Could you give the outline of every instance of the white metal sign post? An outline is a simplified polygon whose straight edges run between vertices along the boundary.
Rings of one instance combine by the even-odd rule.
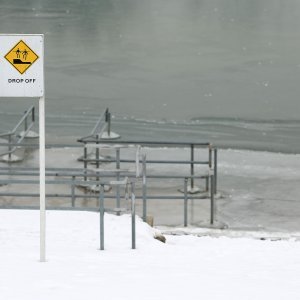
[[[39,98],[39,150],[40,180],[40,261],[43,262],[46,260],[45,249],[45,226],[45,168],[45,102],[44,79],[44,35],[40,34],[36,35],[0,34],[0,97],[28,97]]]

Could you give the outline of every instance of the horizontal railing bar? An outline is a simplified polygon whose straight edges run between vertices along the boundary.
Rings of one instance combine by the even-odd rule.
[[[156,200],[154,199],[160,200],[158,199],[165,200],[182,200],[184,199],[184,195],[180,196],[176,195],[147,195],[147,198],[149,199]],[[22,197],[24,198],[31,197],[37,197],[37,198],[41,195],[38,193],[21,193],[23,194],[17,193],[0,193],[0,196]],[[72,194],[46,194],[46,198],[72,198]],[[74,198],[90,198],[99,199],[99,194],[76,194],[75,193]],[[193,200],[204,200],[203,197],[188,195],[188,199]],[[115,199],[115,195],[105,195],[105,199]],[[143,197],[141,196],[135,195],[135,198],[142,201]],[[2,208],[1,204],[0,206],[0,210]],[[125,196],[120,196],[123,197]]]
[[[148,160],[147,158],[146,163],[160,164],[158,163],[167,164],[192,164],[190,163],[199,164],[209,164],[209,161],[203,161],[181,160]],[[116,159],[86,159],[82,158],[82,161],[91,162],[116,162]],[[137,162],[134,160],[124,159],[120,159],[119,162],[123,162],[128,163]],[[142,160],[139,160],[140,163],[142,163]]]
[[[87,207],[65,207],[67,206],[57,207],[47,206],[46,209],[49,210],[67,210],[74,211],[72,210],[79,211],[85,211],[98,212],[99,210],[99,208]],[[15,206],[4,206],[0,208],[3,209],[12,209],[29,210],[38,210],[41,208],[38,206],[19,206],[13,205]]]
[[[163,147],[168,145],[171,146],[176,146],[176,145],[181,147],[194,145],[195,146],[203,147],[206,146],[212,146],[211,144],[203,143],[192,143],[194,142],[185,143],[173,142],[175,143],[167,142],[141,142],[137,141],[133,144],[135,144],[152,147],[159,148],[159,146]],[[49,143],[45,145],[46,149],[59,148],[82,148],[82,144],[63,144]],[[13,143],[13,142],[8,145],[15,146],[20,146],[34,149],[38,149],[39,148],[39,144],[34,143],[30,144],[22,143]],[[8,144],[9,143],[0,143],[0,146],[7,146]],[[103,139],[103,143],[112,142],[107,140],[104,141]],[[120,143],[119,139],[117,142]]]
[[[135,144],[142,145],[175,145],[182,146],[186,145],[205,146],[212,146],[211,143],[205,142],[198,142],[188,141],[184,142],[162,141],[153,141],[133,140],[116,140],[118,141],[112,140],[105,140],[97,139],[93,139],[84,141],[84,143],[97,143],[102,144],[100,143],[107,144],[130,144],[137,145]],[[79,138],[77,141],[82,142]]]
[[[11,131],[8,132],[2,133],[1,132],[0,137],[2,137],[9,136],[15,134]],[[8,145],[6,144],[5,144],[3,145]]]
[[[47,144],[44,146],[48,149],[57,148],[82,148],[82,145],[78,144]],[[10,142],[9,145],[14,146],[19,146],[26,147],[32,149],[37,149],[39,148],[39,144],[33,143],[32,144],[20,143],[12,142],[11,144]],[[9,143],[0,143],[0,146],[7,146],[8,144]]]
[[[46,173],[46,176],[55,176],[60,177],[58,176],[65,177],[69,176],[72,177],[97,177],[112,178],[116,177],[116,173],[112,171],[112,173],[85,174],[81,173],[62,173],[58,174]],[[209,174],[197,175],[175,175],[161,174],[159,175],[147,174],[147,178],[165,178],[176,179],[191,178],[198,179],[205,178],[210,175]],[[11,175],[18,176],[37,176],[40,174],[38,173],[14,173],[14,174],[7,172],[1,172],[0,170],[0,176],[13,176]],[[73,183],[80,182],[91,183],[91,181],[84,181],[66,180],[61,179],[56,181],[60,183],[63,181],[63,183]],[[13,180],[15,179],[0,179],[0,183],[5,181],[5,183],[14,183]],[[127,177],[132,176],[130,177],[135,177],[135,174],[126,172],[125,171],[122,175]],[[93,181],[97,184],[102,184],[102,182],[97,181]],[[49,181],[46,182],[49,183]]]
[[[59,180],[46,180],[46,184],[65,184],[84,185],[115,185],[108,181],[94,181],[88,180],[90,181],[78,180],[66,180],[63,179]],[[17,184],[38,184],[41,182],[38,180],[25,180],[19,179],[21,180],[15,179],[1,179],[0,181],[0,185],[3,184],[8,184],[12,183]]]
[[[24,171],[28,170],[33,171],[39,171],[39,168],[35,167],[17,167],[1,166],[1,170],[3,170]],[[85,171],[85,169],[83,168],[58,168],[48,167],[47,166],[46,171],[80,171]]]

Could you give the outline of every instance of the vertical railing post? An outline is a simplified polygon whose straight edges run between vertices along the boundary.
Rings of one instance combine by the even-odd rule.
[[[32,119],[32,123],[36,122],[35,121],[35,107],[33,107],[32,110],[32,115],[31,113]]]
[[[209,144],[208,163],[209,170],[211,170],[212,164],[212,148],[210,144]],[[209,190],[209,177],[206,177],[206,192],[210,191]]]
[[[29,111],[28,110],[24,112],[25,117],[24,122],[24,135],[26,131],[27,131],[28,127],[28,121]]]
[[[184,181],[184,227],[187,227],[188,221],[188,205],[187,190],[188,178],[185,178]]]
[[[146,222],[147,220],[147,181],[146,174],[147,176],[146,169],[146,155],[143,155],[142,160],[142,178],[143,182],[142,184],[143,202],[143,221]]]
[[[75,207],[75,182],[74,184],[75,180],[75,176],[72,176],[71,191],[71,195],[72,207]]]
[[[12,159],[12,155],[11,151],[12,153],[12,148],[11,144],[12,140],[12,136],[13,135],[9,134],[8,143],[9,141],[8,146],[9,155],[8,153],[9,161],[13,160]]]
[[[28,122],[27,118],[28,118],[26,115],[24,122],[24,134],[25,134],[28,128]]]
[[[215,147],[214,152],[214,192],[216,195],[217,191],[217,150]]]
[[[99,160],[100,156],[99,153],[99,149],[98,145],[99,145],[98,137],[97,135],[97,139],[96,146],[97,144],[96,149],[95,155],[96,161],[96,168],[98,169],[100,164]]]
[[[101,184],[100,187],[99,205],[100,219],[100,250],[104,250],[104,184]]]
[[[95,159],[96,157],[96,167],[98,170],[100,165],[99,161],[100,157],[99,152],[99,148],[100,147],[96,146]],[[98,139],[99,141],[99,137],[97,134],[96,138],[97,140],[96,145],[99,145]],[[99,176],[97,176],[96,179],[97,183],[99,180]],[[97,184],[97,188],[99,187]],[[97,174],[99,174],[98,171]]]
[[[108,137],[110,137],[111,129],[111,115],[108,109],[107,108],[105,116],[105,120],[107,124],[107,133]]]
[[[116,187],[116,207],[119,208],[120,208],[120,187],[118,184]],[[117,148],[116,151],[116,169],[119,170],[120,168],[120,148]],[[117,182],[118,181],[120,180],[120,174],[118,171],[116,174],[117,179],[116,177]],[[117,214],[118,215],[120,215],[119,211]]]
[[[134,182],[131,182],[131,213],[132,223],[131,221],[132,227],[132,249],[135,249],[136,247],[136,226],[135,213],[136,215],[135,208],[135,186]]]
[[[210,191],[210,203],[211,201],[210,208],[210,224],[213,225],[214,223],[215,206],[214,197],[214,177],[212,174],[210,177],[210,184],[211,182]]]
[[[191,150],[190,148],[191,152],[190,154],[191,156],[190,173],[191,175],[191,191],[193,191],[194,185],[194,176],[193,178],[194,174],[194,144],[191,144]]]
[[[87,175],[86,177],[87,171],[87,156],[88,158],[87,149],[87,144],[88,143],[84,142],[84,152],[83,156],[84,170],[84,181],[87,181]]]

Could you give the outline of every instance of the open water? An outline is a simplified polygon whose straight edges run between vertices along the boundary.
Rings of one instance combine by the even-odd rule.
[[[1,33],[45,33],[46,108],[47,136],[48,142],[62,139],[73,141],[89,132],[104,108],[109,107],[115,116],[113,129],[134,138],[161,139],[195,139],[212,142],[219,146],[285,152],[300,153],[299,135],[300,131],[299,103],[300,85],[300,1],[293,0],[129,0],[0,0],[0,23]],[[31,99],[1,99],[0,112],[0,131],[10,130],[21,113],[35,101]]]

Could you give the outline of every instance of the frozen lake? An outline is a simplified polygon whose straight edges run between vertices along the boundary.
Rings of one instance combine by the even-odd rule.
[[[108,106],[115,115],[131,119],[123,125],[128,127],[132,135],[140,137],[145,133],[140,132],[141,120],[154,120],[147,124],[153,137],[163,139],[173,131],[182,132],[193,135],[196,129],[205,138],[219,145],[273,151],[300,153],[299,136],[299,125],[300,63],[299,59],[300,45],[299,19],[300,3],[296,0],[243,0],[239,1],[227,0],[170,0],[166,1],[152,0],[70,0],[66,1],[50,0],[40,1],[2,0],[0,6],[0,25],[2,33],[44,33],[46,44],[46,91],[47,133],[49,139],[55,139],[58,130],[62,136],[79,137],[85,126]],[[19,114],[31,104],[31,100],[2,99],[0,108],[1,122],[0,130],[6,130],[11,120],[11,114]],[[167,128],[159,126],[159,122],[166,122]],[[253,129],[255,123],[260,125]]]
[[[300,189],[299,183],[300,177],[300,154],[285,154],[255,151],[235,150],[218,150],[218,192],[221,196],[216,199],[216,227],[227,227],[233,230],[244,230],[294,232],[300,232],[299,216],[300,212],[300,203],[299,199]],[[154,216],[154,225],[183,226],[183,200],[148,200],[148,215]],[[83,168],[83,164],[77,161],[78,157],[82,155],[82,149],[47,149],[46,156],[47,168]],[[190,226],[209,227],[210,209],[209,199],[189,200],[188,215],[188,222]],[[159,180],[148,179],[148,195],[178,195],[178,189],[183,189],[183,180],[168,179],[163,181]],[[172,160],[177,159],[184,160],[189,157],[189,149],[150,149],[146,148],[147,159],[167,159]],[[176,175],[189,174],[189,166],[175,165],[162,165],[148,164],[147,169],[147,174],[163,174]],[[39,199],[9,197],[0,197],[0,205],[38,205]],[[0,187],[0,192],[17,192],[38,193],[38,185],[5,185]],[[71,195],[70,186],[48,184],[46,193],[64,193]],[[38,157],[37,152],[32,152],[18,167],[38,167]],[[70,207],[71,203],[70,198],[56,199],[51,198],[47,200],[49,205]],[[75,206],[93,207],[97,206],[97,200],[84,200],[78,198]],[[207,160],[207,151],[197,151],[194,158]],[[115,207],[115,199],[105,199],[106,207]],[[142,217],[142,201],[137,200],[137,213]],[[197,180],[194,185],[204,189],[205,181]],[[195,175],[204,173],[203,167],[195,167]],[[142,196],[141,185],[137,185],[136,196]],[[116,192],[110,192],[106,195],[114,196]],[[2,162],[0,166],[8,166]]]

